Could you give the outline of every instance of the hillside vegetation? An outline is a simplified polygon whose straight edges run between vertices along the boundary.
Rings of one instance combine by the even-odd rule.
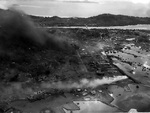
[[[99,26],[120,26],[129,25],[146,24],[150,24],[150,18],[148,17],[137,17],[121,15],[104,14],[100,15],[87,18],[63,18],[55,16],[53,17],[45,17],[31,16],[31,17],[35,22],[40,24],[42,26],[96,26],[94,27]]]

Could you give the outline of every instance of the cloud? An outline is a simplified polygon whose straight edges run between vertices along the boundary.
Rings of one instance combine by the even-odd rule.
[[[71,17],[87,17],[94,16],[105,13],[118,14],[133,16],[137,16],[144,17],[150,16],[149,4],[148,3],[150,0],[12,0],[11,4],[18,4],[20,9],[22,10],[28,14],[32,15],[49,16]],[[7,1],[7,5],[10,4],[11,3]],[[2,7],[5,5],[1,5],[0,7]],[[3,0],[6,1],[8,0]]]
[[[150,16],[150,2],[147,7],[146,14],[149,18]]]
[[[99,3],[99,2],[88,0],[60,0],[64,2],[77,3]]]
[[[7,9],[7,4],[6,6],[7,2],[5,1],[0,1],[0,8],[3,9]]]
[[[24,7],[37,8],[43,8],[41,6],[35,5],[18,5],[18,7]]]
[[[134,3],[139,3],[146,4],[150,3],[150,0],[130,0]]]

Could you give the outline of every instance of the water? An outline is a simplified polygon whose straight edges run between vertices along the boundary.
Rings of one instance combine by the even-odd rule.
[[[148,112],[150,110],[148,106],[149,106],[150,98],[149,93],[150,95],[150,88],[140,84],[127,84],[123,86],[122,87],[117,85],[111,85],[109,88],[109,90],[112,94],[112,98],[113,96],[114,100],[111,104],[116,106],[123,110],[128,111],[132,108],[136,109],[140,112],[143,111]]]
[[[74,103],[78,105],[80,108],[80,110],[76,110],[71,112],[74,113],[94,113],[107,112],[111,112],[109,111],[113,112],[117,112],[121,111],[117,109],[117,108],[109,106],[99,101],[95,100],[96,101],[74,101]],[[67,113],[70,113],[70,111],[65,109],[63,110]]]
[[[127,45],[120,51],[113,51],[107,52],[107,55],[113,60],[113,64],[118,67],[121,71],[129,77],[130,77],[136,81],[140,83],[142,83],[146,85],[149,85],[150,87],[150,59],[149,55],[150,53],[147,51],[141,49],[141,47],[137,47],[133,45],[131,46],[132,45]]]
[[[92,80],[84,79],[79,83],[73,83],[67,84],[62,82],[59,88],[58,86],[57,89],[56,93],[53,94],[52,91],[49,91],[50,93],[48,97],[31,101],[25,100],[27,99],[17,100],[13,101],[9,103],[9,107],[12,107],[21,111],[23,112],[21,113],[37,113],[40,111],[46,109],[44,110],[50,109],[53,111],[55,111],[57,113],[64,113],[64,110],[62,109],[68,110],[68,112],[72,111],[76,111],[72,113],[86,113],[102,111],[117,111],[117,109],[101,102],[99,101],[102,101],[109,104],[109,103],[113,101],[113,99],[108,93],[101,91],[103,92],[99,92],[99,89],[96,89],[96,87],[106,84],[110,84],[114,82],[122,80],[126,80],[128,78],[125,76],[116,76],[112,77],[104,77],[101,79],[96,79]],[[50,90],[51,89],[51,85],[49,83],[47,87],[46,85],[47,91],[48,89]],[[71,94],[70,90],[74,91]],[[34,97],[38,97],[38,94],[37,96],[35,95]],[[71,89],[74,88],[76,89]],[[76,103],[78,102],[79,104]],[[97,107],[100,106],[102,107]]]
[[[150,30],[150,25],[148,24],[145,24],[141,25],[135,25],[121,26],[116,26],[102,27],[91,27],[81,26],[77,26],[63,27],[59,26],[61,27],[45,27],[48,28],[72,28],[72,29],[76,28],[89,29],[127,29],[131,30],[129,29],[134,30],[134,29],[137,30]]]

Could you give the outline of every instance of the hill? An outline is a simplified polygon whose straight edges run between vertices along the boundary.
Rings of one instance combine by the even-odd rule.
[[[122,26],[129,25],[146,24],[150,24],[150,17],[138,17],[123,15],[104,14],[101,14],[101,15],[85,18],[71,17],[65,18],[57,17],[59,16],[47,17],[37,16],[29,15],[34,22],[41,26],[91,26],[95,27],[102,26]],[[5,15],[7,11],[0,9],[0,13]]]
[[[103,14],[101,15],[95,16],[87,18],[63,18],[55,16],[53,17],[45,17],[31,16],[31,17],[34,21],[42,26],[96,26],[94,27],[99,26],[120,26],[129,25],[146,24],[150,24],[150,18],[148,17],[137,17],[122,15]]]

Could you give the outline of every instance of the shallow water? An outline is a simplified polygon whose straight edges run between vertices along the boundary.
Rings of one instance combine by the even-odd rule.
[[[129,45],[128,45],[126,46],[120,51],[113,51],[107,52],[107,54],[110,58],[111,59],[112,59],[114,65],[118,67],[121,71],[129,77],[130,77],[136,81],[139,81],[137,82],[142,83],[146,85],[150,85],[150,58],[149,56],[150,52],[146,51],[147,50],[142,50],[141,47],[137,47],[132,45],[133,46]]]
[[[127,85],[126,85],[122,87],[115,85],[111,85],[109,88],[109,90],[112,94],[112,98],[113,96],[114,100],[111,104],[116,106],[120,108],[121,109],[125,109],[123,110],[128,111],[132,108],[136,109],[141,112],[142,111],[146,111],[146,112],[150,111],[149,107],[147,106],[149,106],[150,98],[149,93],[150,95],[150,87],[145,87],[144,85],[136,84],[129,84]]]
[[[95,100],[96,101],[74,101],[74,103],[78,105],[80,108],[80,110],[73,111],[72,113],[94,113],[107,112],[111,112],[109,111],[113,112],[117,112],[121,111],[117,109],[117,108],[109,106],[99,101]],[[63,110],[67,113],[70,113],[70,111],[65,109]]]
[[[106,103],[110,104],[113,100],[113,98],[106,92],[101,92],[97,89],[94,89],[97,87],[106,84],[110,84],[114,82],[127,79],[127,77],[125,76],[116,76],[112,77],[105,77],[101,79],[87,80],[88,79],[81,80],[81,83],[79,84],[72,83],[74,85],[68,84],[63,84],[63,82],[60,84],[62,85],[60,89],[58,88],[55,94],[55,91],[53,91],[54,93],[53,95],[52,91],[49,91],[49,96],[45,98],[39,99],[38,100],[38,95],[33,97],[33,99],[31,98],[30,100],[24,99],[20,100],[16,100],[9,103],[9,107],[12,107],[21,111],[23,111],[23,113],[37,113],[41,110],[45,108],[50,109],[55,112],[58,113],[64,113],[64,111],[63,109],[71,111],[77,110],[79,110],[74,113],[86,113],[94,112],[111,110],[112,111],[117,111],[117,109],[108,105],[104,104],[105,103]],[[47,90],[52,88],[49,83],[47,87],[46,85]],[[69,89],[65,89],[65,86],[68,86]],[[75,104],[77,101],[79,104],[80,105]],[[88,107],[90,109],[85,109]],[[98,107],[99,106],[101,106],[101,108]],[[96,107],[97,105],[98,110]],[[104,103],[100,103],[103,102],[105,102]]]

